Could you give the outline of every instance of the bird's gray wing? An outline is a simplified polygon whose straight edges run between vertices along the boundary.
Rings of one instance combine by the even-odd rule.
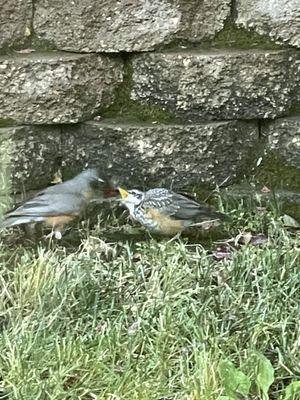
[[[174,202],[173,197],[173,192],[167,189],[161,188],[156,188],[147,191],[144,199],[142,203],[141,202],[141,207],[145,209],[149,209],[153,208],[165,215],[173,216],[178,210],[180,206]]]
[[[184,220],[199,220],[197,221],[212,219],[219,219],[223,220],[227,217],[225,215],[214,210],[208,205],[202,202],[198,202],[190,198],[183,195],[179,194],[173,192],[172,197],[173,202],[178,206],[177,210],[173,214],[174,218]]]
[[[85,197],[77,193],[50,193],[45,191],[38,194],[30,200],[25,202],[20,206],[4,215],[3,219],[0,223],[0,228],[33,222],[40,222],[51,216],[68,215],[79,215],[82,208],[85,204]]]
[[[194,200],[193,199],[166,189],[154,189],[147,192],[142,206],[148,208],[154,208],[166,215],[171,216],[175,219],[184,220],[191,220],[199,219],[197,220],[208,219],[224,219],[224,215],[213,210],[205,203],[200,203]]]

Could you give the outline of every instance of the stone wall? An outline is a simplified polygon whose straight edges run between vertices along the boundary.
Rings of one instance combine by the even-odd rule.
[[[265,184],[281,185],[295,189],[300,187],[300,0],[120,0],[79,0],[75,2],[62,2],[58,0],[1,0],[0,32],[0,119],[1,191],[20,191],[40,188],[49,184],[59,172],[65,179],[88,165],[100,165],[107,174],[130,186],[170,185],[172,181],[176,186],[209,185],[239,181],[245,176],[263,180]],[[272,168],[272,183],[268,181],[270,169]]]

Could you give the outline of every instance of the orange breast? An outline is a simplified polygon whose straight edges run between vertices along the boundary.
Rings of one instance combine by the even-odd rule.
[[[75,217],[73,216],[65,215],[62,215],[58,216],[48,217],[45,221],[45,225],[51,228],[63,227],[64,226],[68,224],[72,221],[73,221]]]
[[[176,220],[170,217],[159,212],[158,210],[152,208],[148,210],[147,211],[147,216],[151,219],[157,223],[157,230],[166,235],[174,236],[175,235],[180,232],[184,229],[184,225],[182,221],[180,220]]]

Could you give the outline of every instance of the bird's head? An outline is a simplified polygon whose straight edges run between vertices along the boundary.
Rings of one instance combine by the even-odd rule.
[[[95,200],[114,200],[119,196],[119,192],[114,184],[110,180],[109,178],[101,178],[101,171],[96,168],[91,168],[86,170],[85,170],[80,174],[78,176],[78,183],[82,182],[86,183],[93,194],[92,197]]]
[[[135,208],[141,204],[144,199],[145,195],[145,193],[141,191],[136,189],[128,190],[128,191],[119,187],[118,189],[121,196],[121,202],[127,207],[131,214]]]
[[[94,168],[91,168],[84,170],[74,178],[78,181],[82,181],[86,182],[90,184],[97,183],[104,183],[104,181],[100,176],[100,171],[97,170],[99,169]]]

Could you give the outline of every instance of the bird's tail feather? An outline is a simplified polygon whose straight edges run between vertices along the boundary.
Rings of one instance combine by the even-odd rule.
[[[224,221],[222,220],[226,220],[230,218],[227,215],[220,212],[215,211],[210,214],[210,215],[212,219],[218,219]]]
[[[229,219],[229,218],[227,215],[220,212],[209,209],[203,209],[205,210],[200,210],[200,211],[197,217],[196,216],[196,221],[198,222],[210,220],[219,220],[223,221]]]
[[[25,216],[27,215],[21,216],[11,215],[7,215],[0,219],[0,230],[17,225],[27,224],[29,223],[36,222],[40,222],[44,220],[44,218],[43,217],[31,216]]]

